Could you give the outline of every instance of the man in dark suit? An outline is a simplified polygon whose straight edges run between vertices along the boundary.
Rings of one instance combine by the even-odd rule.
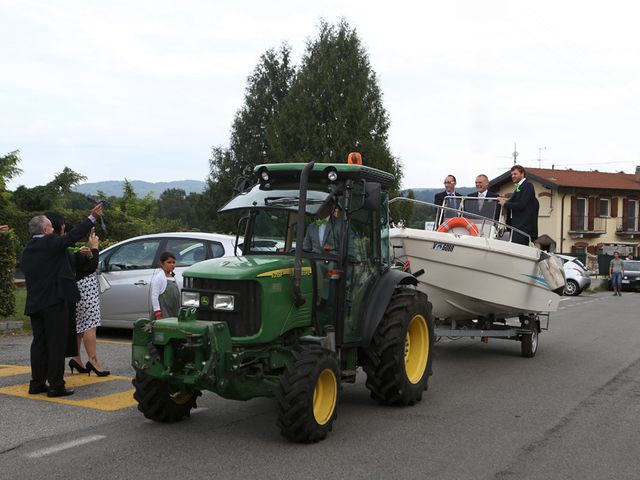
[[[44,215],[33,217],[28,224],[32,238],[27,244],[22,254],[21,264],[25,277],[27,292],[25,314],[30,316],[33,334],[33,340],[31,346],[31,362],[32,376],[29,388],[29,394],[37,394],[47,391],[49,397],[59,397],[73,394],[73,390],[66,389],[63,377],[69,313],[68,302],[76,301],[77,289],[75,274],[71,268],[66,250],[89,233],[95,221],[102,213],[102,205],[98,204],[84,222],[65,236],[54,235],[51,221]],[[45,386],[48,380],[49,387]]]
[[[435,205],[447,207],[453,209],[458,209],[461,204],[461,199],[462,195],[455,191],[456,179],[454,175],[448,175],[444,181],[445,190],[434,195],[434,203]],[[456,216],[456,212],[446,211],[439,209],[438,216],[441,224],[442,219],[451,218]]]
[[[495,220],[499,219],[501,205],[497,202],[498,194],[488,190],[489,180],[487,176],[483,174],[476,176],[475,185],[477,191],[467,196],[477,198],[477,200],[466,199],[464,203],[464,211],[471,213]],[[494,200],[485,200],[487,199],[496,199]]]
[[[507,224],[528,234],[532,243],[538,238],[538,218],[539,204],[536,196],[534,187],[525,177],[526,173],[524,168],[519,165],[514,165],[511,169],[511,178],[515,185],[515,191],[508,200],[506,197],[499,197],[499,202],[507,212]],[[524,235],[513,230],[512,235],[512,241],[519,244],[528,245],[530,240]]]

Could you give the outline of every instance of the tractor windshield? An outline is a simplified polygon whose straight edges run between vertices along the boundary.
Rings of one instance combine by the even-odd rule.
[[[274,186],[268,185],[256,185],[249,190],[238,195],[228,202],[225,206],[220,209],[220,212],[226,212],[243,209],[285,209],[289,211],[297,211],[299,203],[299,183],[294,183],[286,184],[280,183]],[[321,184],[309,184],[307,193],[306,206],[306,213],[310,215],[315,215],[320,207],[328,197],[335,185]]]

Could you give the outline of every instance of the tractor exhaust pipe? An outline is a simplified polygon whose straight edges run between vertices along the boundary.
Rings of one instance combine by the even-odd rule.
[[[300,179],[299,198],[299,205],[297,217],[296,246],[294,261],[293,284],[294,296],[294,300],[296,307],[302,306],[306,301],[301,291],[302,261],[302,249],[304,241],[304,232],[306,208],[306,200],[309,175],[315,164],[314,160],[305,165],[301,173]]]

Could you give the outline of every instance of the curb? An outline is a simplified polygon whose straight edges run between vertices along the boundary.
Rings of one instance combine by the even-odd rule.
[[[21,321],[0,321],[0,333],[5,333],[17,330],[21,330],[23,327],[23,322]]]

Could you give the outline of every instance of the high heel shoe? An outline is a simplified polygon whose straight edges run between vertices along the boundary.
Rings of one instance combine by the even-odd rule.
[[[110,375],[110,371],[105,370],[101,371],[97,370],[95,366],[89,361],[86,364],[86,368],[89,376],[91,375],[91,371],[92,371],[99,377],[104,377]]]
[[[73,374],[74,370],[75,370],[79,373],[83,374],[89,372],[89,370],[84,367],[72,358],[73,359],[70,359],[68,364],[72,374]]]

